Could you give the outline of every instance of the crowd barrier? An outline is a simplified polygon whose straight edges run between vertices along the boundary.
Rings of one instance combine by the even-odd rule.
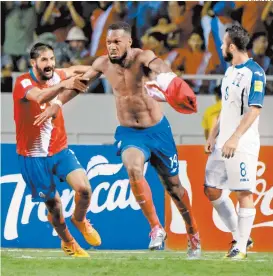
[[[120,158],[116,154],[114,146],[88,146],[78,145],[70,147],[75,153],[81,163],[86,170],[92,186],[93,194],[87,217],[100,233],[102,238],[102,244],[98,249],[146,249],[149,242],[149,226],[133,196],[130,188],[127,174]],[[1,246],[13,248],[56,248],[60,247],[60,241],[47,220],[46,211],[44,203],[32,203],[30,194],[20,173],[16,152],[14,144],[1,144]],[[178,146],[180,170],[180,177],[189,194],[200,231],[203,250],[226,250],[232,238],[213,210],[211,205],[203,193],[204,170],[207,157],[204,153],[203,146]],[[257,173],[257,186],[254,194],[257,213],[252,234],[255,241],[255,251],[273,251],[273,146],[262,146]],[[154,170],[149,164],[145,164],[145,176],[150,184],[154,201],[160,221],[164,225],[168,235],[165,247],[169,249],[185,250],[187,241],[185,225],[176,208],[168,196],[164,194],[163,188]],[[66,221],[71,232],[83,247],[88,247],[82,237],[70,222],[70,218],[74,208],[74,193],[66,183],[59,183],[57,188],[61,196]]]

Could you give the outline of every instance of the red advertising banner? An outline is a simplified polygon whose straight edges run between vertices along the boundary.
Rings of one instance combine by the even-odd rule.
[[[178,146],[178,154],[180,166],[180,177],[184,187],[186,188],[189,194],[196,220],[198,224],[202,243],[203,250],[227,250],[232,239],[231,235],[204,194],[204,182],[206,161],[208,157],[204,152],[204,146]],[[255,206],[257,212],[253,227],[251,236],[254,240],[254,246],[253,251],[273,251],[273,146],[262,146],[260,152],[257,170],[257,180],[256,189],[254,193]],[[168,195],[166,193],[165,200],[165,228],[167,232],[168,238],[166,242],[166,248],[171,249],[183,250],[187,247],[186,231],[184,222],[178,211]],[[231,197],[238,208],[235,195],[232,192]],[[229,194],[229,191],[224,191]]]

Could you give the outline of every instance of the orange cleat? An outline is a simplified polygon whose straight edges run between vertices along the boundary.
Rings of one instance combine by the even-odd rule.
[[[61,247],[63,251],[64,251],[66,255],[73,257],[80,257],[87,258],[91,256],[83,249],[82,249],[76,241],[75,239],[71,240],[73,241],[67,242],[62,241],[61,243]]]
[[[71,220],[71,221],[75,226],[82,234],[85,239],[89,244],[93,246],[97,246],[101,245],[101,240],[100,236],[96,230],[94,229],[90,223],[86,218],[82,221],[77,221],[72,215]]]

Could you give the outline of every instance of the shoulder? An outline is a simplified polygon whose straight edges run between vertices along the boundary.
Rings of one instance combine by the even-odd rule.
[[[16,78],[16,83],[14,84],[18,87],[19,84],[22,88],[25,88],[31,85],[33,85],[33,81],[29,73],[24,73],[26,74],[23,74]]]
[[[93,69],[95,69],[95,70],[103,72],[104,68],[104,66],[108,64],[109,59],[107,55],[102,55],[104,56],[101,56],[95,59],[95,60],[92,65]]]
[[[136,55],[137,56],[141,59],[152,57],[155,57],[156,56],[154,52],[150,50],[143,50],[135,48],[136,49],[133,49]]]
[[[153,59],[157,58],[157,57],[154,52],[150,50],[132,49],[135,50],[136,58],[138,61],[146,66],[148,66],[148,65]]]
[[[265,77],[265,73],[263,69],[258,63],[251,59],[246,65],[246,68],[251,75],[251,76],[260,78],[259,77],[263,78]]]

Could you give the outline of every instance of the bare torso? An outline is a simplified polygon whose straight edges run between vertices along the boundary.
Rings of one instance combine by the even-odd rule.
[[[101,71],[112,86],[114,93],[117,111],[117,115],[120,123],[123,126],[141,128],[146,128],[154,125],[160,121],[163,116],[161,110],[159,103],[157,102],[147,94],[144,84],[148,79],[144,71],[144,66],[138,58],[142,51],[139,49],[131,49],[126,58],[125,65],[115,64],[111,63],[107,55],[101,58]]]

